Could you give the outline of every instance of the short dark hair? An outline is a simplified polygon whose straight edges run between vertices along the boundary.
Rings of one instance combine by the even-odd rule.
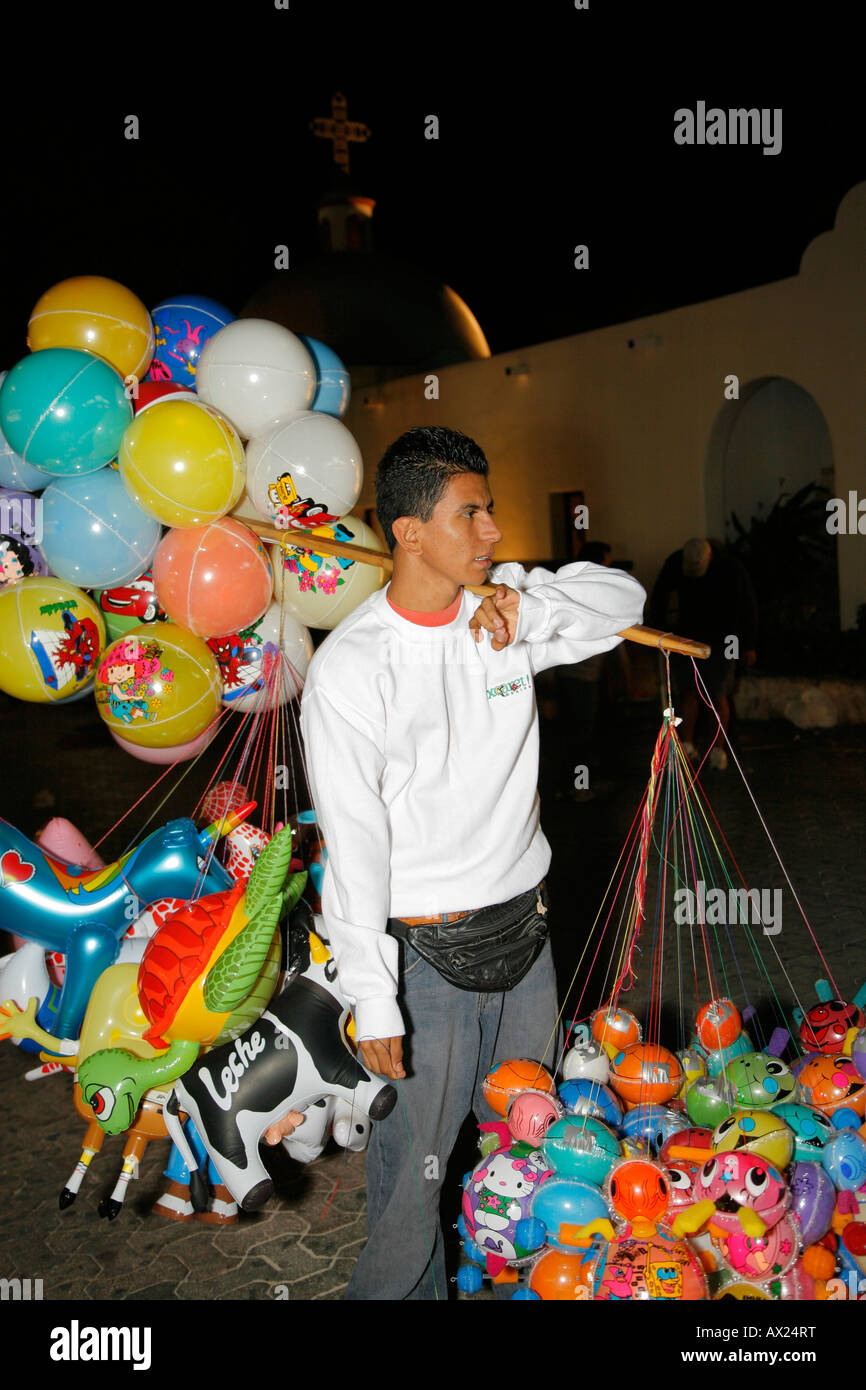
[[[443,496],[451,477],[461,473],[488,474],[488,463],[482,450],[473,440],[459,431],[439,426],[426,426],[409,429],[387,448],[378,466],[376,477],[376,513],[390,551],[396,549],[392,523],[401,516],[413,516],[424,522],[429,521],[437,504]]]

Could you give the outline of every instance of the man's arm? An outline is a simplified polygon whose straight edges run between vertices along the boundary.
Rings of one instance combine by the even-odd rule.
[[[322,906],[325,928],[338,972],[341,990],[352,1007],[358,1044],[366,1065],[390,1075],[404,1075],[401,1064],[386,1068],[386,1053],[393,1064],[400,1064],[400,1041],[405,1030],[396,997],[398,981],[398,942],[386,932],[390,903],[390,831],[386,809],[379,791],[384,761],[382,733],[361,711],[342,698],[314,686],[303,693],[301,720],[311,792],[328,853],[322,887]],[[386,1046],[381,1054],[371,1042]]]
[[[536,673],[554,666],[581,661],[597,653],[611,650],[622,640],[617,634],[624,628],[641,623],[646,595],[642,586],[624,571],[585,562],[574,562],[553,573],[538,566],[528,573],[520,565],[511,563],[495,567],[491,574],[492,582],[509,587],[520,594],[516,624],[507,624],[510,631],[513,625],[513,641],[525,641],[530,648],[532,669]]]

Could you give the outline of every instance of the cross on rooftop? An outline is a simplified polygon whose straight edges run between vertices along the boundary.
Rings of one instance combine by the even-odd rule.
[[[369,128],[361,122],[347,120],[347,98],[339,92],[332,96],[331,116],[315,118],[310,124],[310,128],[316,136],[333,140],[333,155],[335,163],[348,175],[349,169],[349,143],[366,143],[371,134]]]

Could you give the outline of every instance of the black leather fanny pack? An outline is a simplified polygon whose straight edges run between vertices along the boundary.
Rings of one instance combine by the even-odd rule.
[[[539,885],[507,902],[476,910],[451,923],[434,922],[409,926],[397,917],[389,919],[388,927],[392,935],[405,941],[447,981],[459,988],[475,992],[498,992],[511,989],[523,979],[539,955],[548,937],[547,913],[548,901],[546,886],[544,881]]]

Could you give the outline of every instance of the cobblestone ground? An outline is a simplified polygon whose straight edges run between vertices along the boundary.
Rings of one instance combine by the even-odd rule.
[[[8,1043],[0,1046],[0,1109],[4,1136],[0,1190],[3,1278],[42,1278],[45,1299],[226,1300],[274,1298],[338,1300],[364,1238],[364,1156],[332,1151],[307,1169],[271,1153],[276,1194],[262,1211],[225,1228],[167,1222],[149,1211],[160,1190],[167,1148],[164,1140],[149,1147],[123,1210],[114,1222],[99,1219],[96,1202],[112,1188],[120,1167],[121,1139],[107,1139],[73,1206],[61,1213],[57,1197],[78,1158],[84,1126],[73,1112],[68,1075],[26,1083],[24,1056]],[[806,734],[782,723],[741,725],[733,737],[746,775],[840,989],[852,993],[866,977],[866,937],[861,927],[866,875],[866,816],[863,794],[866,729],[851,727]],[[577,759],[568,737],[553,723],[543,724],[541,787],[543,824],[554,851],[550,882],[555,950],[563,998],[646,783],[658,719],[654,703],[633,705],[604,726],[597,798],[577,805],[555,797]],[[150,785],[155,770],[134,762],[107,740],[89,701],[63,709],[43,709],[1,698],[2,814],[30,834],[51,814],[65,814],[94,840]],[[714,812],[749,883],[769,888],[785,884],[781,870],[734,766],[702,779]],[[810,1001],[816,977],[826,974],[786,890],[782,933],[773,940],[779,956],[768,973],[787,1010],[795,994]],[[455,1219],[459,1176],[472,1161],[472,1127],[469,1123],[449,1174],[447,1226]],[[740,950],[743,984],[762,1015],[770,993],[767,979]],[[163,810],[166,815],[190,811],[207,777],[195,772]],[[652,919],[632,1001],[639,1013],[646,997]],[[665,1001],[676,1003],[675,962],[672,949],[665,951]],[[597,969],[586,987],[581,1013],[601,998],[603,972]],[[107,857],[122,850],[131,835],[120,830],[102,848]],[[570,1012],[585,983],[585,964],[570,997]],[[741,998],[735,971],[730,986]]]

